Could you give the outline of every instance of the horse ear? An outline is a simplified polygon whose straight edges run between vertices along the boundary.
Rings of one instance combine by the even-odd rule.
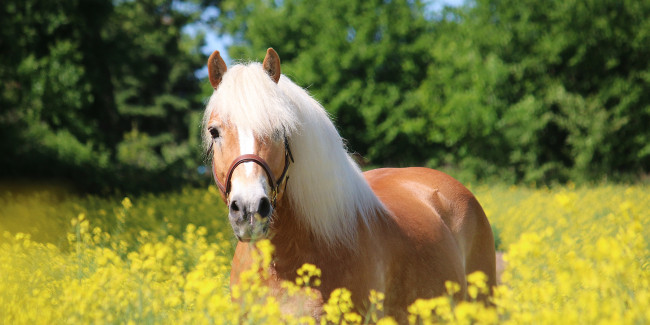
[[[221,81],[223,76],[227,70],[227,67],[224,61],[221,57],[219,51],[214,51],[210,56],[208,60],[208,65],[209,79],[212,87],[216,90]]]
[[[268,48],[265,58],[263,62],[263,68],[276,84],[279,80],[281,75],[280,59],[276,51],[272,48]]]

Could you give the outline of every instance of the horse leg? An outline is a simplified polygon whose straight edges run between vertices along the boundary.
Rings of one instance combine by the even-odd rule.
[[[473,209],[475,224],[475,235],[468,250],[466,258],[466,274],[468,275],[476,271],[482,271],[487,277],[487,283],[490,296],[497,283],[496,278],[496,259],[494,241],[491,228],[486,216],[477,201],[476,203],[477,207]],[[479,295],[479,300],[487,301],[487,297],[483,295]]]

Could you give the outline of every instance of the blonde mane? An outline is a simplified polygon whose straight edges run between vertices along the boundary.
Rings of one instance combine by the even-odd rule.
[[[257,62],[244,65],[237,65],[231,68],[224,74],[223,79],[209,100],[204,117],[204,127],[213,110],[218,108],[226,123],[232,123],[239,128],[247,129],[260,136],[268,136],[282,131],[289,140],[295,162],[291,164],[288,172],[289,178],[286,194],[300,222],[331,246],[350,245],[355,241],[359,225],[368,227],[374,219],[385,214],[385,208],[372,191],[358,166],[346,151],[343,141],[323,107],[302,88],[283,75],[276,85]],[[210,137],[206,135],[203,140],[206,146],[211,142]]]

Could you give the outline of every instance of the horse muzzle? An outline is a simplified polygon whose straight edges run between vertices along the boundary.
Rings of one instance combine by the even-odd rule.
[[[229,206],[229,219],[234,232],[239,241],[248,242],[266,238],[269,229],[270,219],[273,209],[270,200],[265,196],[251,200],[246,200],[241,197],[233,196],[230,201]]]

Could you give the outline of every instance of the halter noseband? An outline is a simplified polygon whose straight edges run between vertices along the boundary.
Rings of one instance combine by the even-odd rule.
[[[213,176],[218,187],[226,200],[227,202],[231,189],[231,181],[232,175],[237,166],[243,163],[249,162],[253,162],[262,167],[266,174],[271,188],[271,204],[275,208],[278,191],[284,181],[286,186],[285,177],[291,161],[294,162],[294,160],[289,145],[288,140],[285,136],[284,142],[285,146],[285,164],[281,176],[276,180],[271,169],[264,159],[257,155],[253,154],[245,154],[238,157],[232,162],[227,172],[225,185],[219,181],[217,177],[214,160],[213,159],[212,166]]]

